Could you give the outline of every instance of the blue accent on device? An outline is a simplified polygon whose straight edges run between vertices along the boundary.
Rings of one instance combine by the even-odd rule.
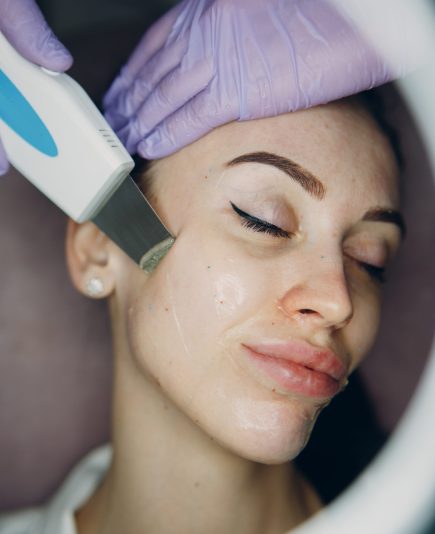
[[[44,123],[28,101],[4,72],[0,68],[0,117],[12,130],[37,150],[48,156],[53,157],[58,156],[58,150],[54,140]]]

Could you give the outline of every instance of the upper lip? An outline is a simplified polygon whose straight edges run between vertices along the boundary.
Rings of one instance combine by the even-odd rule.
[[[266,356],[294,362],[316,371],[324,373],[328,375],[337,381],[343,380],[347,374],[347,369],[340,357],[334,352],[328,348],[315,346],[303,340],[292,340],[280,341],[275,340],[271,341],[264,341],[257,343],[242,343],[245,347],[259,354]]]

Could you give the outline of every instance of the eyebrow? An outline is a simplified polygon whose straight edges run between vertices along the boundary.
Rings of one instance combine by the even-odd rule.
[[[394,224],[399,227],[402,239],[405,237],[407,231],[406,226],[404,219],[402,215],[399,211],[393,209],[387,208],[377,207],[369,210],[365,213],[362,219],[364,221],[385,222]]]
[[[326,188],[322,182],[309,171],[297,163],[292,160],[276,154],[263,151],[258,151],[241,155],[227,162],[225,166],[232,167],[244,163],[259,163],[273,166],[287,174],[292,179],[298,183],[312,196],[320,200],[323,199],[326,193]],[[406,234],[406,225],[402,215],[399,211],[389,208],[377,207],[369,210],[365,213],[362,219],[364,221],[369,221],[391,223],[399,227],[402,239]]]
[[[254,152],[238,156],[225,164],[230,167],[243,163],[259,163],[273,166],[284,172],[291,178],[297,182],[312,196],[320,200],[325,197],[326,189],[322,182],[310,172],[295,162],[287,158],[268,152]]]

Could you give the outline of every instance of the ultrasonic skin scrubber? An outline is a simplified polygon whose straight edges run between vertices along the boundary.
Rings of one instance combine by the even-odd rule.
[[[71,218],[78,222],[91,220],[138,264],[143,270],[151,272],[172,246],[174,239],[129,175],[134,166],[134,162],[93,102],[79,84],[66,74],[49,71],[26,60],[11,46],[0,32],[0,136],[9,160],[14,167]]]

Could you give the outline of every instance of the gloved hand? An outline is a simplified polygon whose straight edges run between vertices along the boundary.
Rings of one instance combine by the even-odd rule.
[[[34,63],[55,71],[66,71],[71,65],[73,60],[71,55],[53,34],[34,0],[0,0],[0,30],[16,50],[24,57]],[[9,165],[3,147],[0,141],[0,174],[4,174],[8,169]]]
[[[233,120],[244,120],[264,117],[313,106],[343,97],[389,81],[396,75],[364,40],[347,17],[340,15],[331,2],[298,0],[184,0],[153,25],[143,38],[104,98],[105,115],[129,151],[150,159],[159,158],[174,152],[218,126]]]

